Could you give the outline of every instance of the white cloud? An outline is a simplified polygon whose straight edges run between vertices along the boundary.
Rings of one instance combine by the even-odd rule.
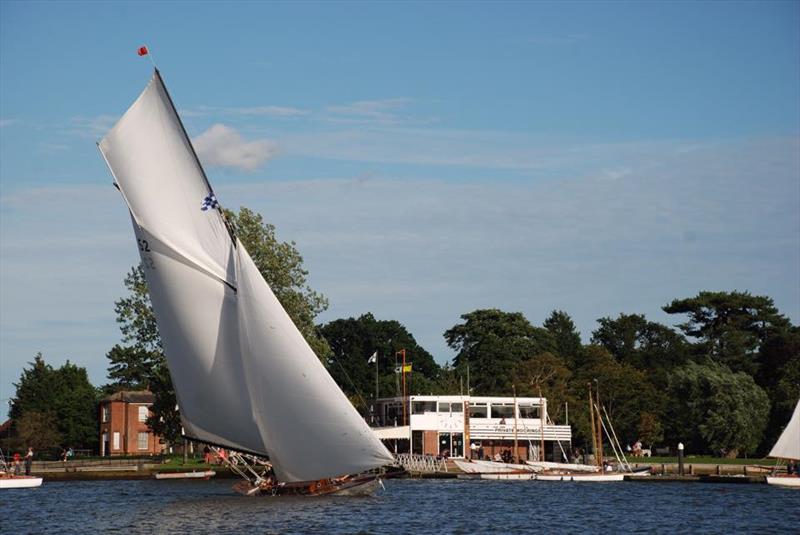
[[[186,109],[181,109],[180,114],[186,117],[198,117],[214,115],[241,116],[265,116],[283,118],[294,118],[309,115],[311,111],[299,108],[287,106],[265,105],[266,106],[242,107],[228,107],[198,106],[194,108]]]
[[[219,123],[212,126],[194,139],[193,144],[202,162],[207,166],[228,167],[248,171],[254,171],[270,159],[276,156],[279,148],[275,142],[263,139],[247,141],[233,128]]]
[[[3,118],[5,119],[0,119],[0,128],[4,128],[12,125],[17,123],[18,121],[15,119],[7,119]]]
[[[577,141],[569,142],[563,141],[557,142],[539,137],[513,132],[399,127],[376,125],[365,127],[325,132],[289,134],[282,137],[282,147],[287,154],[361,162],[470,167],[492,169],[521,170],[553,170],[562,175],[582,176],[587,173],[596,173],[603,169],[610,169],[616,172],[623,170],[619,162],[644,164],[648,161],[662,159],[663,155],[679,151],[687,142],[666,141],[648,142],[628,142],[595,144]]]
[[[68,130],[73,133],[85,138],[98,139],[105,135],[113,126],[118,121],[119,117],[104,114],[93,117],[86,117],[78,116],[71,118]]]
[[[227,113],[238,115],[267,116],[280,117],[294,117],[308,115],[310,111],[292,107],[269,105],[271,106],[244,107],[240,108],[224,108],[223,111]]]
[[[391,125],[410,122],[410,118],[396,113],[413,101],[408,97],[395,98],[376,100],[363,100],[344,105],[327,106],[326,111],[333,115],[328,119],[334,122],[359,123],[372,123],[386,125]]]

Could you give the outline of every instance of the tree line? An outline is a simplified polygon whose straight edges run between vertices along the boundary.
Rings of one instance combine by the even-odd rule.
[[[410,394],[453,394],[469,392],[473,395],[542,395],[548,399],[549,414],[555,423],[563,423],[568,409],[574,440],[579,444],[590,441],[587,384],[595,385],[622,441],[642,440],[647,445],[672,445],[683,442],[689,452],[735,455],[765,453],[785,426],[800,395],[800,329],[779,312],[770,298],[742,292],[699,292],[696,296],[676,299],[661,308],[681,322],[675,328],[648,320],[643,314],[622,314],[600,318],[586,345],[568,313],[554,309],[541,326],[534,325],[521,313],[485,308],[466,313],[442,335],[456,357],[441,366],[399,321],[377,319],[370,313],[316,325],[314,319],[329,306],[325,297],[308,286],[308,273],[295,243],[278,241],[274,226],[244,206],[237,212],[225,211],[229,221],[273,291],[330,373],[352,402],[366,416],[370,398],[395,396],[401,391],[396,356],[403,348],[413,368],[408,378]],[[128,294],[114,303],[122,338],[107,354],[109,383],[96,389],[88,382],[85,369],[69,364],[53,369],[38,355],[22,375],[10,408],[15,431],[9,440],[38,445],[39,450],[60,445],[96,448],[99,398],[122,389],[150,389],[157,398],[147,425],[169,442],[180,439],[180,416],[142,270],[134,266],[124,280]]]

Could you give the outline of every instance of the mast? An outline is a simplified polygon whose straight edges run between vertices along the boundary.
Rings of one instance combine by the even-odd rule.
[[[518,410],[516,392],[515,385],[512,384],[512,387],[514,399],[514,456],[515,462],[519,463],[518,454]]]
[[[406,365],[406,349],[402,349],[398,352],[402,357],[401,371],[402,381],[402,393],[403,415],[403,426],[407,425],[407,405],[405,369]]]
[[[469,401],[462,401],[463,406],[464,424],[464,430],[465,458],[472,460],[472,450],[470,440],[470,428],[469,405]],[[470,451],[467,456],[466,451]]]
[[[546,461],[545,455],[544,432],[544,427],[546,422],[545,417],[545,412],[546,408],[542,396],[541,388],[540,383],[537,383],[538,393],[539,397],[540,417],[540,461]]]
[[[591,424],[592,438],[593,453],[595,457],[595,463],[597,463],[597,437],[595,423],[595,419],[593,399],[591,383],[587,383],[589,395],[589,403]]]
[[[595,381],[597,390],[596,395],[596,402],[592,409],[597,412],[596,413],[598,423],[597,430],[598,437],[597,438],[598,452],[599,450],[598,466],[602,467],[604,453],[603,450],[603,438],[602,419],[599,408],[600,404],[599,387],[599,383],[596,378]]]
[[[154,68],[155,74],[161,85],[168,101],[173,110],[178,123],[179,124],[189,148],[196,162],[200,173],[205,182],[209,193],[214,194],[214,191],[207,176],[194,147],[171,97],[158,68]],[[236,239],[232,224],[228,220],[220,203],[217,201],[217,210],[220,214],[230,237],[233,247],[237,247]],[[235,291],[236,287],[230,286]]]

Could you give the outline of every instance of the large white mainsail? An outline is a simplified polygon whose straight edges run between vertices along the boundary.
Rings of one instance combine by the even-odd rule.
[[[157,70],[137,100],[98,145],[129,208],[162,341],[181,410],[182,421],[187,435],[199,440],[270,457],[278,479],[288,482],[309,481],[356,473],[393,462],[393,457],[376,437],[331,378],[270,289],[241,243],[230,235],[213,193]]]
[[[768,455],[769,457],[794,460],[800,460],[800,401],[799,399],[792,416],[788,424]]]

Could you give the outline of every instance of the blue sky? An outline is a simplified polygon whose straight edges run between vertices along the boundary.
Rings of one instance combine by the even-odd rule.
[[[121,338],[114,320],[113,301],[123,294],[122,279],[137,257],[129,219],[94,144],[136,98],[151,74],[150,63],[134,53],[141,44],[149,45],[223,205],[252,207],[277,226],[280,239],[296,241],[310,271],[312,286],[331,300],[322,321],[373,311],[380,318],[400,320],[441,363],[453,357],[441,335],[465,313],[484,306],[522,312],[539,325],[554,308],[569,312],[587,341],[599,317],[636,312],[671,325],[678,321],[659,311],[668,301],[704,290],[745,290],[770,296],[796,324],[800,317],[800,6],[797,2],[490,3],[4,2],[0,4],[0,399],[5,404],[22,369],[38,350],[55,366],[67,359],[86,367],[94,384],[106,383],[106,351]]]

